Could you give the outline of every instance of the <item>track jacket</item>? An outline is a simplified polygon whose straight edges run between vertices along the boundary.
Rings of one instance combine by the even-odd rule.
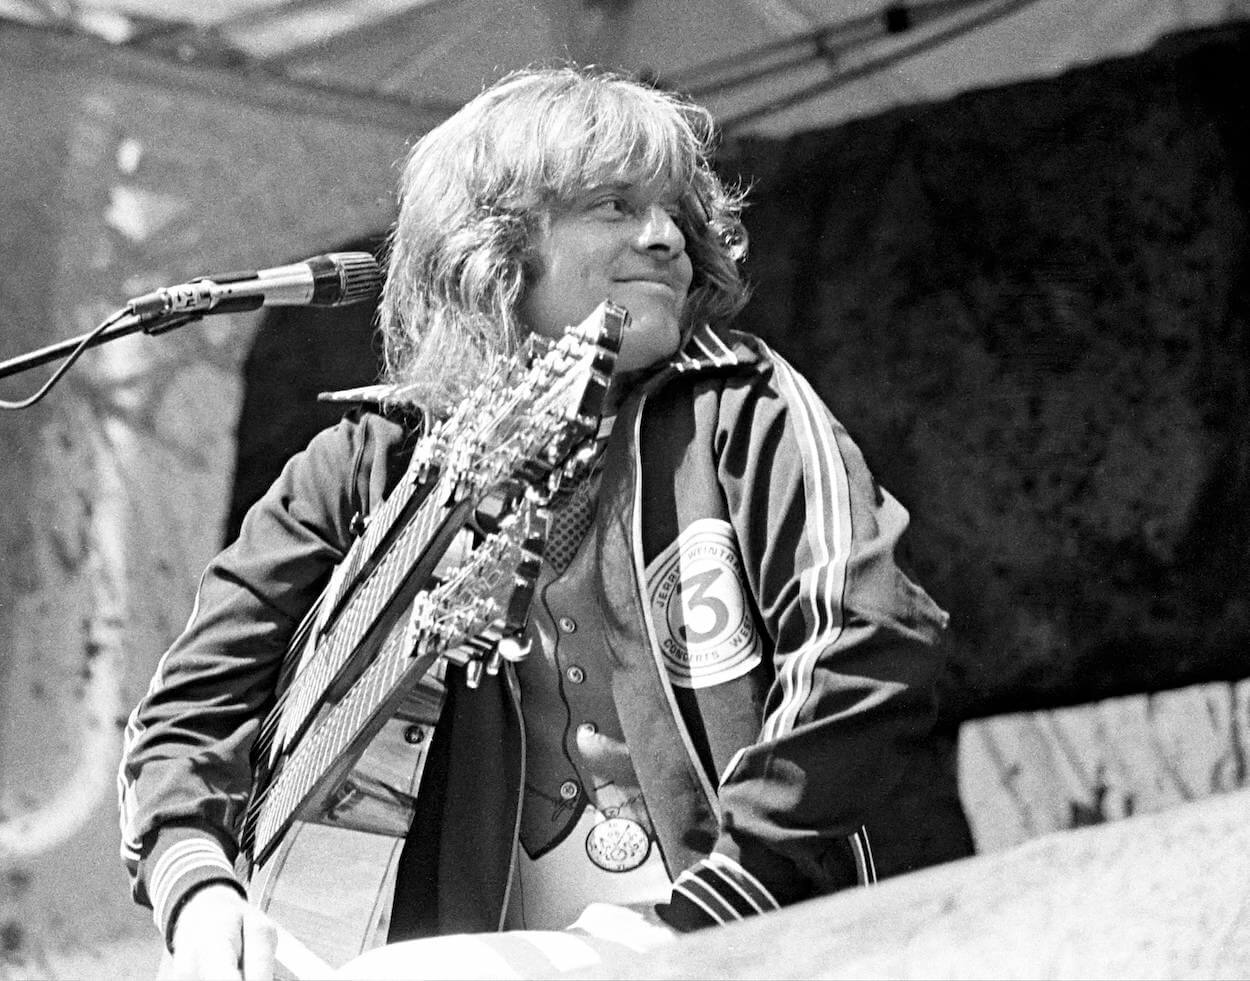
[[[882,807],[932,729],[940,661],[935,642],[948,616],[900,570],[895,554],[908,522],[906,510],[874,481],[857,447],[800,374],[754,336],[699,328],[674,361],[638,387],[623,403],[605,453],[593,541],[599,556],[595,590],[607,638],[611,692],[674,889],[662,916],[680,929],[723,923],[873,878],[868,840],[891,816]],[[167,940],[177,908],[196,886],[234,880],[235,833],[250,787],[248,757],[290,636],[352,541],[354,518],[370,512],[404,471],[414,435],[396,422],[364,412],[315,437],[250,512],[237,539],[205,571],[188,626],[161,660],[147,694],[130,717],[119,778],[124,857],[137,901],[149,905]],[[515,679],[507,669],[474,691],[454,683],[430,749],[418,813],[400,864],[390,939],[499,929],[507,903],[524,773]]]

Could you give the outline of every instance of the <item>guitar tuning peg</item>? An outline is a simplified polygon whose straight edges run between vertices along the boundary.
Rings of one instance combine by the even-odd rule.
[[[490,654],[485,663],[484,669],[486,674],[490,676],[496,676],[499,672],[502,661],[502,656],[497,646]]]
[[[504,660],[514,663],[522,661],[530,654],[532,644],[527,640],[523,641],[511,636],[501,638],[496,648],[497,654]]]
[[[476,689],[479,687],[484,668],[483,662],[478,658],[471,658],[465,666],[465,676],[466,686],[470,689]]]

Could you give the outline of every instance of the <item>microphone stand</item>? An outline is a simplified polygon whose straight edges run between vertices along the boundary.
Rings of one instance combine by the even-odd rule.
[[[16,357],[0,362],[0,379],[70,355],[80,347],[84,350],[141,331],[153,335],[177,328],[191,321],[200,319],[203,314],[179,314],[143,324],[132,314],[126,314],[121,321]]]
[[[86,349],[141,330],[153,336],[201,318],[206,313],[233,313],[258,309],[268,301],[281,305],[337,306],[376,298],[382,288],[383,276],[377,260],[369,252],[342,252],[316,256],[299,263],[256,272],[236,272],[204,277],[137,297],[108,317],[91,332],[0,363],[0,379],[62,357],[66,359],[36,396],[20,404],[0,401],[0,409],[23,408],[39,400]]]
[[[35,395],[20,403],[0,402],[0,409],[15,409],[29,407],[42,398],[86,349],[141,331],[150,335],[160,334],[200,319],[204,316],[204,311],[192,312],[176,312],[144,320],[125,307],[117,311],[90,332],[58,342],[22,355],[0,362],[0,379],[62,358],[66,359]]]

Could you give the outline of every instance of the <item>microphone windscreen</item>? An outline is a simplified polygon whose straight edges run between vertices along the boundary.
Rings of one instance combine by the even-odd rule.
[[[336,306],[376,300],[382,291],[383,277],[381,267],[373,255],[367,252],[336,252],[306,260],[314,275],[314,287],[311,301],[313,305]]]

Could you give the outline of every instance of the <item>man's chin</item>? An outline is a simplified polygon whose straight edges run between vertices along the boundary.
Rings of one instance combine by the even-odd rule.
[[[639,330],[633,326],[627,328],[617,358],[617,374],[646,372],[667,361],[675,355],[679,347],[680,339],[678,327],[673,324],[665,327]]]

